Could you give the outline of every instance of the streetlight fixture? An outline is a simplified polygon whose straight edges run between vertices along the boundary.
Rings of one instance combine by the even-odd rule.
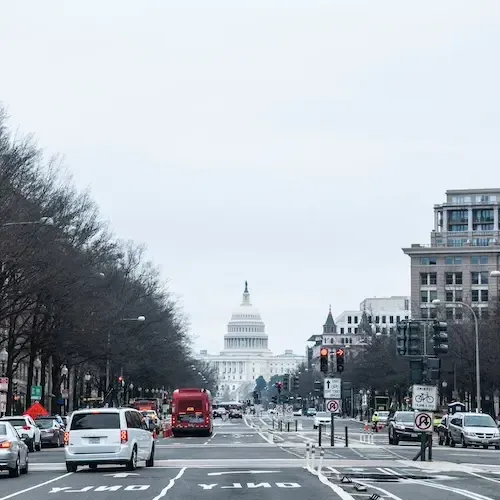
[[[61,369],[61,374],[63,377],[67,377],[67,376],[69,372],[69,371],[66,365],[63,365]]]
[[[90,382],[91,378],[91,374],[88,372],[87,372],[84,377],[84,379],[87,383]]]
[[[464,306],[471,312],[474,319],[475,333],[475,354],[476,376],[476,412],[481,414],[481,392],[480,369],[479,342],[479,336],[478,319],[476,313],[472,307],[466,303],[462,302],[451,302],[452,305]],[[440,299],[434,299],[432,302],[433,305],[437,306],[441,303]]]
[[[36,221],[28,221],[10,222],[1,224],[1,227],[15,226],[20,225],[50,225],[50,226],[54,225],[54,221],[52,217],[42,217],[40,220]]]
[[[39,372],[41,368],[42,364],[42,363],[39,357],[37,356],[34,361],[33,364],[33,366],[35,370],[35,385],[39,385]]]

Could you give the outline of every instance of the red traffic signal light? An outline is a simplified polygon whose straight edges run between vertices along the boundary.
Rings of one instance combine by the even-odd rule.
[[[327,357],[328,355],[328,349],[323,347],[320,351],[320,356],[323,357]]]
[[[123,381],[123,377],[121,376],[119,376],[118,379],[119,382],[122,382]]]
[[[336,350],[336,355],[339,356],[343,356],[344,354],[344,350],[339,348],[339,349]]]
[[[324,373],[328,373],[328,350],[325,346],[320,349],[320,371]]]
[[[341,373],[342,372],[344,371],[344,350],[340,348],[336,350],[336,358],[337,372]]]

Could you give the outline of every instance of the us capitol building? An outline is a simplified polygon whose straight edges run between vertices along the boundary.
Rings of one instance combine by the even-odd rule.
[[[227,326],[227,331],[224,337],[224,350],[217,355],[210,355],[205,349],[199,352],[198,359],[208,362],[216,368],[218,372],[219,384],[216,396],[219,400],[228,396],[230,401],[245,400],[254,389],[256,380],[261,374],[268,383],[272,375],[281,375],[292,372],[302,363],[306,361],[305,356],[297,355],[291,350],[285,350],[284,354],[274,356],[268,347],[268,336],[265,330],[265,325],[258,310],[251,304],[248,283],[246,282],[240,306],[234,310]]]

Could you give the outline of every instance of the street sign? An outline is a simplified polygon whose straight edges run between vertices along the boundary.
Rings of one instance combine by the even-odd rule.
[[[335,400],[328,400],[326,403],[326,410],[332,413],[339,413],[340,411],[340,402],[341,401],[333,399]]]
[[[42,386],[38,385],[35,385],[31,387],[31,400],[33,401],[37,401],[41,400],[42,394]]]
[[[412,408],[415,410],[436,411],[437,407],[437,402],[438,398],[437,387],[429,385],[413,385],[412,396]]]
[[[433,428],[434,416],[432,412],[414,411],[414,430],[422,432],[433,432]]]
[[[341,378],[324,378],[324,399],[341,399]]]

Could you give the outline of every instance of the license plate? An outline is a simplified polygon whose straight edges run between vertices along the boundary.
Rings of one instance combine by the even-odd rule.
[[[94,438],[89,438],[89,444],[99,444],[100,442],[100,438],[96,437],[92,437]]]
[[[481,441],[485,444],[486,444],[490,441],[488,439],[484,439]]]
[[[414,433],[410,435],[412,436],[410,437],[414,438],[418,437],[418,434]]]

